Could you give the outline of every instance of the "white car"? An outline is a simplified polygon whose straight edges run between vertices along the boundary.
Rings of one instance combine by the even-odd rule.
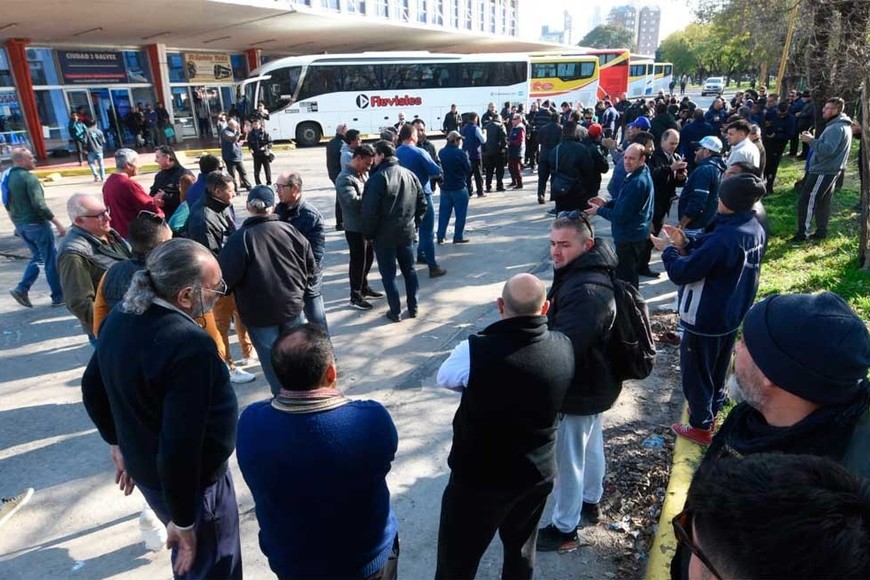
[[[709,77],[704,83],[702,87],[701,94],[702,97],[708,94],[715,94],[720,97],[724,90],[724,77]]]

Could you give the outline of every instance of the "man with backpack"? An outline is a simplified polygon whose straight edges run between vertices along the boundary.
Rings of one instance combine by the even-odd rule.
[[[572,383],[562,405],[556,444],[557,475],[553,491],[554,505],[551,523],[538,531],[537,546],[538,551],[557,551],[561,553],[576,550],[580,543],[577,531],[581,518],[591,524],[600,519],[598,504],[602,497],[605,466],[602,426],[602,413],[611,408],[621,391],[622,383],[615,375],[608,354],[608,344],[616,316],[613,276],[617,263],[616,251],[608,240],[595,238],[592,226],[582,211],[560,213],[550,227],[550,251],[555,270],[553,284],[549,292],[550,309],[547,314],[549,329],[560,331],[571,339],[574,351],[575,367]]]
[[[740,174],[721,181],[718,208],[710,232],[690,239],[678,228],[665,225],[662,237],[650,236],[653,243],[662,252],[662,260],[669,277],[678,287],[680,323],[684,331],[680,347],[680,363],[683,391],[689,406],[689,424],[672,424],[672,430],[678,435],[702,445],[710,445],[716,417],[724,402],[726,393],[725,381],[738,329],[755,299],[766,237],[752,207],[766,192],[765,184],[757,175]]]

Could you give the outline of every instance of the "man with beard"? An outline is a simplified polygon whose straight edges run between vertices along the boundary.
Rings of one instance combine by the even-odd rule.
[[[150,190],[150,195],[155,198],[159,196],[162,198],[162,209],[167,220],[171,218],[173,214],[180,204],[180,191],[179,184],[182,176],[192,173],[181,165],[173,149],[165,144],[155,149],[155,160],[161,170],[155,175],[154,182]]]

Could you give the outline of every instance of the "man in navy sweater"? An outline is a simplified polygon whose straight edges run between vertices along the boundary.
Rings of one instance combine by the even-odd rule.
[[[332,347],[326,332],[318,325],[308,324],[297,326],[277,340],[272,350],[272,365],[282,387],[274,399],[251,404],[239,418],[237,455],[240,468],[253,496],[260,530],[260,546],[277,578],[364,578],[395,579],[399,549],[396,519],[392,511],[386,478],[397,450],[398,434],[388,411],[376,401],[346,399],[337,388],[337,372]],[[340,546],[330,540],[340,530]]]
[[[678,228],[666,226],[662,237],[650,236],[654,246],[663,252],[662,257],[669,278],[678,286],[679,313],[684,334],[681,343],[680,361],[683,390],[689,406],[689,424],[674,424],[672,428],[676,434],[703,445],[710,445],[715,418],[722,406],[726,395],[725,380],[738,328],[755,298],[765,245],[765,234],[751,207],[765,194],[765,183],[756,175],[742,174],[721,181],[718,208],[711,232],[695,238],[689,238]]]
[[[638,287],[639,283],[639,271],[653,215],[654,188],[649,169],[646,164],[647,154],[642,145],[634,143],[626,149],[623,159],[627,175],[616,201],[607,201],[597,196],[589,200],[589,207],[586,211],[587,215],[597,215],[611,222],[611,230],[619,263],[615,273],[616,277]]]
[[[226,464],[235,446],[238,407],[227,369],[219,356],[215,342],[193,319],[211,310],[226,290],[217,261],[207,248],[189,239],[173,239],[155,248],[146,259],[146,269],[135,274],[121,306],[112,310],[102,327],[100,342],[82,378],[83,403],[89,415],[110,448],[117,481],[128,496],[137,485],[148,503],[167,528],[167,545],[173,549],[172,560],[175,577],[242,579],[238,510],[232,479]]]
[[[574,357],[572,343],[564,334],[547,329],[549,304],[544,284],[532,274],[519,274],[509,279],[496,303],[502,319],[458,344],[438,372],[438,385],[462,393],[462,398],[453,422],[453,443],[448,460],[451,476],[442,499],[436,578],[454,580],[474,577],[482,556],[497,530],[504,546],[503,578],[531,578],[534,567],[537,527],[556,472],[555,444],[558,415],[574,374]]]

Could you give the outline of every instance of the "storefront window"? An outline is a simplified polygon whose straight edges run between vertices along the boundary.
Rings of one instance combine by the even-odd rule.
[[[32,150],[31,144],[16,92],[12,90],[0,90],[0,162],[8,161],[11,157],[11,150],[16,147],[26,147]]]
[[[69,138],[69,132],[67,127],[69,119],[62,90],[57,89],[53,90],[38,90],[34,91],[43,137],[45,138],[47,149],[66,149]]]
[[[44,48],[27,48],[26,51],[32,82],[34,86],[56,85],[61,84],[59,80],[52,50]]]
[[[187,81],[185,73],[184,62],[181,53],[167,53],[167,57],[170,82],[177,83],[182,83]]]
[[[235,81],[241,81],[247,78],[248,73],[247,60],[246,56],[242,54],[231,54],[231,60],[233,72],[233,77]]]
[[[143,106],[150,103],[152,106],[156,105],[154,89],[150,88],[131,88],[133,102],[137,104],[137,105],[141,103]]]
[[[0,49],[0,87],[14,87],[14,82],[11,70],[9,64],[6,52],[4,49]]]
[[[143,51],[123,51],[124,62],[126,67],[127,72],[128,82],[135,83],[151,83],[151,74],[147,57]]]

